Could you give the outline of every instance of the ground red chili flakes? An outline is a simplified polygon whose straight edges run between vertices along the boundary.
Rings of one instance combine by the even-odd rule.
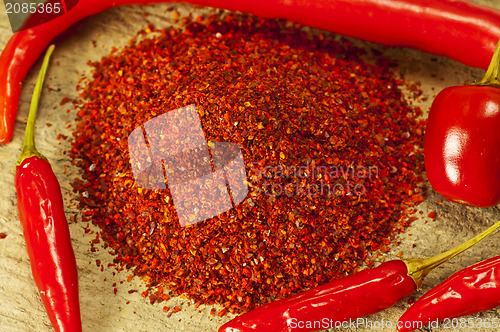
[[[349,41],[336,42],[331,35],[312,36],[301,27],[281,21],[242,16],[214,17],[187,23],[183,31],[172,28],[156,31],[147,38],[146,32],[140,33],[136,41],[95,63],[92,79],[84,84],[71,155],[82,170],[82,179],[73,183],[89,218],[102,229],[100,236],[116,253],[115,261],[149,282],[151,289],[160,284],[174,294],[184,294],[196,304],[218,303],[229,311],[238,313],[353,273],[364,264],[371,264],[370,253],[379,250],[385,252],[395,235],[411,222],[404,211],[421,200],[423,122],[417,119],[422,111],[408,105],[399,89],[400,82],[391,71],[389,61],[378,57],[373,65],[363,61],[364,51],[351,45]],[[196,105],[208,141],[231,142],[241,147],[251,187],[247,199],[235,208],[216,217],[188,227],[180,227],[169,191],[137,188],[129,162],[127,139],[133,129],[156,116],[190,104]]]
[[[223,309],[218,312],[218,316],[221,317],[225,316],[227,312],[226,309]]]

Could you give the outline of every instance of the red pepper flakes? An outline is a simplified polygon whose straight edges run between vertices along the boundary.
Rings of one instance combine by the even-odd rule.
[[[176,312],[180,312],[181,310],[182,309],[177,306],[174,306],[173,311]]]
[[[406,220],[408,220],[408,223],[412,223],[414,221],[418,220],[418,218],[414,216],[410,217]]]
[[[388,252],[395,236],[413,221],[405,215],[415,211],[410,208],[423,199],[421,187],[423,166],[421,110],[407,104],[399,87],[404,82],[394,77],[391,61],[380,58],[370,64],[364,62],[365,50],[354,47],[349,41],[336,42],[329,33],[320,38],[299,26],[282,21],[235,15],[222,17],[212,16],[198,22],[185,21],[185,30],[169,28],[130,41],[130,45],[93,63],[93,74],[75,103],[79,108],[70,156],[82,171],[82,178],[73,183],[74,190],[80,194],[80,207],[92,212],[86,217],[101,229],[100,237],[116,254],[117,269],[129,268],[153,288],[161,284],[174,294],[184,294],[197,304],[218,303],[231,312],[239,313],[353,273],[365,264],[372,264],[372,253]],[[235,143],[241,148],[251,186],[248,198],[231,211],[189,227],[180,227],[169,191],[143,189],[136,186],[129,161],[127,139],[132,130],[155,116],[195,103],[208,141]],[[340,185],[330,192],[312,195],[306,191],[323,183]],[[320,172],[326,167],[336,167],[344,172]],[[360,194],[353,191],[356,183],[366,190]],[[279,193],[288,184],[293,184],[293,190]],[[300,168],[304,173],[294,172],[291,167]],[[367,170],[374,170],[374,174],[366,175]]]
[[[67,97],[63,97],[60,102],[59,105],[61,105],[61,106],[66,104],[67,103],[72,101],[72,99]]]
[[[437,219],[436,218],[436,213],[433,211],[431,211],[428,215],[428,217],[432,219],[433,220]]]
[[[7,234],[3,232],[1,232],[0,235],[0,239],[5,239],[7,236]]]
[[[150,294],[149,297],[150,303],[153,304],[158,300],[158,295],[156,294]]]
[[[223,309],[218,312],[218,316],[221,317],[225,316],[227,312],[226,309]]]
[[[423,202],[424,198],[423,199],[423,195],[414,195],[416,196],[412,196],[412,198],[413,202],[417,204]]]

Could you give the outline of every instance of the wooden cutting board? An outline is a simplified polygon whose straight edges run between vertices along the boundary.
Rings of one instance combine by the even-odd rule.
[[[88,60],[94,61],[109,53],[112,46],[122,47],[140,30],[151,24],[159,28],[173,24],[171,7],[182,14],[212,12],[207,8],[196,8],[185,5],[161,4],[152,6],[131,6],[112,9],[78,23],[58,41],[52,64],[47,74],[46,83],[52,90],[44,89],[37,122],[37,147],[48,157],[60,181],[65,199],[67,216],[80,220],[81,216],[74,205],[74,198],[69,182],[77,176],[77,170],[71,166],[71,160],[65,152],[70,148],[69,140],[57,139],[59,134],[71,136],[76,111],[71,104],[59,105],[64,97],[73,98],[77,96],[76,86],[82,74],[89,74]],[[113,267],[108,267],[114,258],[99,243],[97,252],[91,252],[90,241],[96,237],[83,231],[87,224],[83,222],[71,222],[70,227],[79,273],[83,330],[95,332],[124,331],[214,331],[231,317],[214,317],[210,315],[210,307],[193,308],[185,298],[172,298],[167,303],[168,307],[179,306],[183,311],[168,316],[162,309],[165,303],[152,305],[139,294],[146,289],[143,282],[136,277],[127,282],[130,272],[124,271],[117,273]],[[14,183],[15,163],[19,155],[32,92],[40,65],[38,61],[24,82],[13,140],[0,148],[0,233],[6,233],[6,238],[0,240],[0,331],[53,331],[33,281],[18,216]],[[483,209],[466,207],[444,201],[430,189],[418,208],[422,213],[407,233],[401,236],[402,243],[386,255],[385,259],[394,259],[399,251],[406,257],[428,257],[448,249],[480,232],[500,218],[498,207]],[[355,40],[358,44],[378,48],[385,56],[396,60],[400,64],[395,70],[411,81],[419,82],[427,100],[417,103],[426,112],[435,95],[446,86],[457,85],[480,79],[484,71],[465,66],[448,59],[430,55],[411,49],[387,48]],[[489,239],[438,269],[427,278],[422,291],[415,293],[417,297],[446,278],[455,271],[500,253],[500,242],[498,236]],[[392,308],[367,318],[364,323],[373,324],[374,328],[367,328],[362,325],[357,329],[345,329],[345,331],[392,331],[386,327],[389,321],[394,326],[400,316],[409,305],[406,301],[402,301]],[[12,34],[4,7],[0,6],[0,51]],[[500,320],[500,307],[481,314],[472,316],[477,324],[487,318]],[[500,9],[499,0],[475,0],[475,2]],[[433,210],[437,216],[434,221],[426,216]],[[487,328],[477,328],[466,331],[494,331]],[[451,331],[443,327],[432,331]],[[96,260],[101,260],[101,266],[97,266]],[[384,322],[382,329],[375,327]],[[128,290],[139,290],[133,294]]]

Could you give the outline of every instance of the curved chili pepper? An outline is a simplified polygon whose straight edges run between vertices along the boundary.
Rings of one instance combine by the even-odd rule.
[[[342,279],[335,280],[297,295],[265,305],[239,316],[220,327],[218,332],[234,332],[257,331],[261,332],[294,331],[315,331],[323,329],[343,326],[342,324],[389,308],[421,286],[425,277],[434,269],[472,246],[491,234],[500,227],[500,221],[482,233],[457,247],[439,255],[426,259],[395,260],[384,263],[373,269],[367,269]]]
[[[432,289],[415,302],[402,316],[398,322],[398,332],[405,332],[413,331],[416,327],[420,328],[432,322],[442,321],[446,319],[451,319],[481,312],[500,306],[500,256],[497,256],[466,268],[454,274],[442,283]]]
[[[428,117],[424,142],[424,158],[427,175],[431,185],[436,191],[445,198],[458,203],[480,207],[487,207],[496,205],[500,203],[500,132],[500,39],[490,65],[483,79],[475,85],[470,85],[449,87],[441,91],[433,102]]]
[[[72,246],[59,183],[47,159],[36,150],[34,142],[34,127],[39,98],[46,69],[53,47],[52,45],[48,50],[36,84],[29,115],[23,147],[16,169],[15,183],[17,194],[18,208],[27,250],[29,256],[33,276],[49,318],[56,331],[78,332],[82,330],[79,305],[77,266]]]
[[[413,47],[431,53],[447,56],[471,66],[486,68],[500,33],[500,11],[470,3],[464,0],[330,0],[318,1],[296,0],[187,0],[188,3],[244,12],[264,17],[283,18],[309,26],[388,45],[405,46]],[[20,93],[20,84],[31,66],[53,38],[81,19],[109,8],[122,5],[170,2],[169,0],[80,0],[74,9],[59,17],[42,25],[18,32],[11,38],[0,56],[0,63],[4,64],[0,69],[0,144],[5,144],[11,140]]]

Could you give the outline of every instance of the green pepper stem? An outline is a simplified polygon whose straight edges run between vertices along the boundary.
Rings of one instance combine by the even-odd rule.
[[[488,68],[482,80],[474,85],[500,85],[500,38],[495,50]]]
[[[408,268],[408,275],[413,278],[418,288],[420,288],[424,279],[432,270],[473,246],[493,233],[500,228],[500,221],[499,221],[480,234],[460,245],[450,250],[427,259],[413,259],[403,260]]]
[[[19,165],[27,158],[34,156],[36,156],[42,159],[46,158],[36,150],[34,135],[36,117],[43,84],[47,68],[49,63],[50,57],[54,49],[55,45],[50,45],[47,50],[37,79],[33,94],[26,127],[24,140],[22,149],[21,154],[16,164]]]

